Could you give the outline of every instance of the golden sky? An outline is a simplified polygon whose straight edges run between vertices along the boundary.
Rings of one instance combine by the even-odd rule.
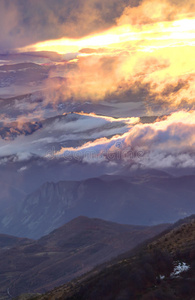
[[[193,10],[194,6],[192,1],[179,6],[166,1],[153,0],[151,1],[145,0],[137,7],[127,7],[121,16],[116,21],[117,25],[110,28],[110,29],[77,39],[65,38],[45,41],[20,49],[20,51],[54,51],[61,54],[74,53],[78,53],[77,58],[71,61],[78,68],[66,74],[68,82],[67,86],[60,88],[64,98],[72,97],[83,99],[102,100],[108,95],[113,93],[118,94],[129,89],[136,93],[139,87],[149,87],[149,95],[158,101],[168,102],[170,106],[178,106],[187,101],[192,107],[194,102],[195,86],[195,14]]]

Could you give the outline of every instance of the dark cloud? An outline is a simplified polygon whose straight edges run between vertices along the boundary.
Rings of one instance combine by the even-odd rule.
[[[120,1],[114,0],[98,0],[87,0],[83,1],[75,0],[41,0],[43,1],[35,0],[0,0],[0,26],[4,29],[0,31],[0,51],[8,51],[18,47],[22,47],[42,40],[55,39],[66,36],[73,37],[78,37],[86,35],[92,32],[98,31],[107,28],[115,23],[116,18],[120,16],[124,10],[125,6],[129,5],[129,0],[124,0]],[[137,0],[131,0],[130,2],[132,6],[136,5]]]

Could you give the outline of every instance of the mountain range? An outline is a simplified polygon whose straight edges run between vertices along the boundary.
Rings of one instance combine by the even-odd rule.
[[[143,226],[123,225],[106,221],[99,219],[92,219],[80,216],[38,240],[21,239],[7,236],[0,235],[0,299],[8,299],[24,293],[34,293],[47,291],[89,271],[98,264],[101,264],[122,253],[133,248],[140,243],[158,234],[169,227],[171,225],[167,224],[149,227]]]
[[[0,231],[6,234],[37,239],[77,217],[81,215],[93,218],[99,218],[118,223],[149,226],[162,223],[173,222],[184,216],[189,215],[195,210],[195,205],[194,201],[195,195],[195,176],[190,176],[174,177],[162,172],[153,172],[149,173],[145,172],[132,177],[106,176],[80,181],[74,181],[48,182],[44,184],[34,192],[26,196],[18,202],[13,202],[11,206],[1,218]]]

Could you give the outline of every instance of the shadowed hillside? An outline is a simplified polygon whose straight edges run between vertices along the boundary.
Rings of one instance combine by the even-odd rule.
[[[68,284],[56,289],[49,293],[35,299],[44,300],[98,300],[127,300],[131,299],[140,300],[191,300],[195,299],[195,215],[175,224],[170,231],[166,231],[157,238],[147,244],[136,250],[136,255],[133,256],[129,253],[122,259],[115,260],[107,264],[103,270],[97,268],[84,276],[75,280]]]
[[[23,238],[18,238],[14,236],[4,235],[5,234],[0,234],[0,251],[6,250],[15,246],[23,245],[28,244],[32,242],[32,240]]]
[[[0,299],[4,299],[24,293],[44,292],[71,280],[76,277],[90,270],[97,265],[109,260],[114,257],[134,247],[148,238],[150,238],[161,232],[169,226],[165,224],[151,227],[141,226],[122,225],[98,219],[91,219],[84,217],[78,217],[65,225],[46,236],[36,241],[29,241],[29,243],[17,245],[5,252],[0,253]]]

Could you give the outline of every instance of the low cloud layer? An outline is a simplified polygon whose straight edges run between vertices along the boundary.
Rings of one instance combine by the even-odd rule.
[[[6,164],[10,159],[14,162],[19,161],[27,161],[36,156],[48,160],[61,160],[65,163],[72,162],[78,164],[101,164],[114,167],[117,171],[118,167],[130,167],[134,169],[139,168],[163,169],[172,168],[187,169],[195,167],[195,111],[180,111],[174,113],[167,117],[158,118],[154,123],[141,123],[138,118],[127,118],[117,119],[89,114],[70,114],[66,116],[57,117],[50,120],[45,121],[40,128],[37,128],[33,134],[27,136],[22,135],[10,141],[0,140],[0,150],[1,164]]]
[[[21,160],[28,159],[33,155],[49,158],[70,157],[85,163],[104,163],[138,165],[152,168],[195,167],[194,149],[195,143],[195,71],[195,12],[194,1],[183,2],[178,0],[174,1],[160,0],[127,1],[103,0],[98,2],[89,0],[82,1],[62,0],[15,0],[1,0],[0,5],[0,26],[5,29],[0,32],[0,61],[1,96],[39,91],[37,99],[32,99],[35,94],[18,100],[2,100],[0,104],[2,109],[2,120],[16,121],[14,126],[21,126],[22,130],[14,140],[0,140],[0,156],[15,155]],[[93,107],[101,101],[105,104],[105,115],[113,103],[122,109],[122,104],[131,102],[144,103],[148,116],[167,115],[171,112],[176,112],[165,118],[160,118],[152,124],[142,124],[139,119],[125,118],[118,120],[102,116],[79,114],[66,117],[72,120],[57,119],[51,123],[44,121],[42,129],[38,126],[31,135],[24,136],[23,126],[17,116],[29,110],[29,118],[33,120],[33,114],[42,117],[49,118],[51,110],[54,116],[54,107],[62,107],[61,116],[66,109],[64,104],[71,103],[69,112],[77,110],[73,103],[84,103]],[[7,66],[14,62],[24,62],[20,68]],[[25,65],[27,61],[35,63],[28,70]],[[135,111],[129,110],[129,116],[133,115],[139,107],[135,105]],[[43,115],[47,111],[48,116]]]
[[[139,123],[140,118],[119,118],[117,119],[109,117],[99,116],[92,114],[84,114],[82,113],[78,114],[74,113],[72,114],[67,114],[51,118],[37,122],[28,122],[28,118],[21,117],[15,122],[7,123],[5,118],[3,121],[2,127],[0,131],[0,157],[10,156],[15,155],[19,157],[27,157],[28,160],[31,156],[47,157],[48,153],[57,151],[59,149],[64,145],[77,147],[89,141],[104,137],[110,137],[116,134],[123,134],[128,131],[130,127],[134,126],[134,124]]]
[[[99,139],[93,142],[88,142],[78,149],[70,148],[62,148],[61,151],[56,153],[56,157],[61,156],[67,159],[70,157],[76,157],[85,162],[94,163],[106,161],[108,162],[133,164],[141,165],[148,168],[173,168],[171,167],[186,168],[195,167],[195,112],[193,111],[189,112],[181,111],[171,115],[152,124],[139,124],[130,129],[129,132],[121,136],[115,136],[110,139],[104,138]]]

